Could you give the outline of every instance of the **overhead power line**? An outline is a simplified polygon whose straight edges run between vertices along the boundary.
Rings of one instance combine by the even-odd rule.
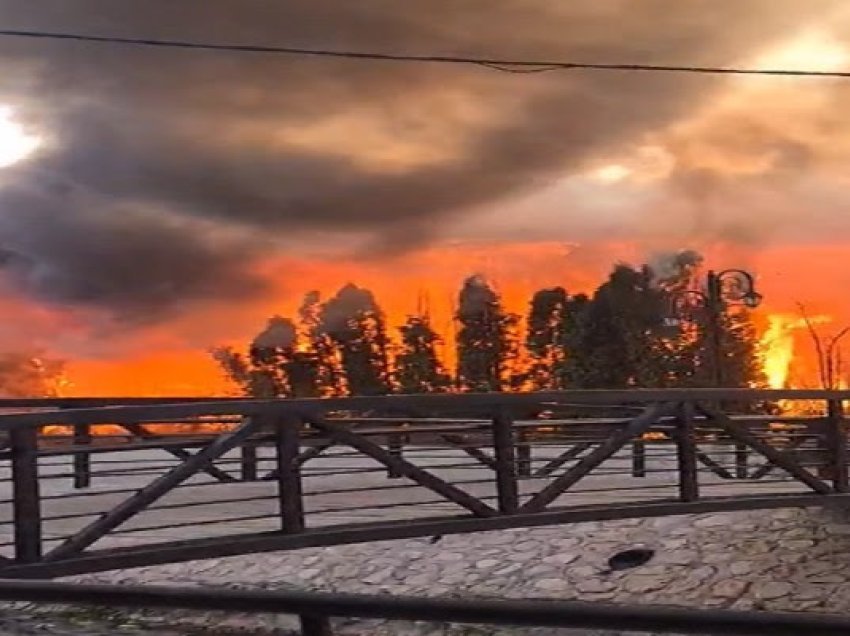
[[[535,73],[562,70],[620,71],[744,75],[755,75],[836,78],[850,78],[850,71],[831,71],[675,65],[576,62],[561,60],[531,60],[443,55],[407,54],[246,44],[236,44],[90,35],[74,33],[0,29],[0,36],[52,40],[59,40],[148,47],[304,56],[399,62],[447,64],[454,65],[476,65],[503,72],[516,73]]]

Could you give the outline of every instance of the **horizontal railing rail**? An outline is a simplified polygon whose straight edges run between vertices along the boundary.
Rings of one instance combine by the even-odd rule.
[[[456,393],[288,399],[204,398],[131,398],[99,399],[79,398],[76,403],[72,398],[19,400],[14,399],[0,400],[0,409],[40,409],[30,412],[0,413],[0,430],[21,426],[39,426],[56,423],[58,413],[61,423],[127,422],[152,417],[194,417],[238,414],[247,416],[291,412],[308,414],[347,410],[361,412],[370,410],[408,414],[425,411],[536,407],[544,408],[547,404],[571,403],[618,405],[689,401],[746,403],[788,401],[850,401],[850,390],[768,389],[706,389],[667,389],[575,390],[523,393]]]
[[[653,606],[632,606],[564,601],[510,599],[496,600],[393,596],[377,596],[299,591],[264,591],[158,586],[114,586],[65,583],[0,580],[0,600],[138,608],[155,608],[300,615],[303,636],[328,636],[332,635],[331,617],[412,621],[434,621],[437,616],[440,623],[453,623],[586,629],[682,634],[798,636],[806,633],[820,636],[846,636],[850,631],[850,617],[826,614],[672,608]]]

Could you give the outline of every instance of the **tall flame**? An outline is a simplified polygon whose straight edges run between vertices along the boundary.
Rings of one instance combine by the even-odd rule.
[[[795,323],[788,321],[786,316],[778,314],[768,316],[768,327],[761,339],[764,370],[769,386],[775,389],[780,389],[786,386],[791,363],[794,353],[794,341],[792,330],[789,326]]]
[[[804,318],[783,314],[770,314],[768,318],[768,327],[760,339],[763,362],[763,369],[770,387],[776,389],[787,388],[792,364],[795,356],[795,332],[808,327]],[[831,322],[831,317],[823,315],[809,317],[810,324],[822,324]]]

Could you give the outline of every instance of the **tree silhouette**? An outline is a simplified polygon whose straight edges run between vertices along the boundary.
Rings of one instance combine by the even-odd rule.
[[[266,328],[255,337],[249,348],[249,360],[256,377],[255,383],[259,384],[257,393],[264,397],[290,397],[292,393],[286,371],[295,351],[297,337],[294,323],[289,319],[274,315],[268,322]]]
[[[567,339],[569,298],[565,289],[561,287],[538,290],[532,297],[527,323],[526,347],[531,357],[528,372],[529,385],[536,390],[548,390],[565,388],[565,362],[567,355],[566,343]]]
[[[382,395],[392,391],[387,335],[384,315],[370,291],[349,283],[322,306],[319,323],[320,333],[327,335],[337,348],[348,391],[352,395]]]
[[[446,372],[438,357],[437,346],[442,340],[431,326],[429,318],[424,315],[408,316],[406,323],[399,330],[401,337],[401,348],[395,360],[395,371],[400,393],[418,393],[445,392],[451,389],[452,379]]]
[[[516,343],[511,341],[511,332],[517,324],[517,317],[505,311],[495,290],[481,276],[472,276],[465,280],[459,295],[457,319],[460,325],[457,338],[458,384],[462,389],[470,391],[502,391],[508,383],[507,363],[516,347]]]
[[[322,313],[323,309],[320,292],[314,290],[306,293],[298,311],[299,321],[298,326],[299,336],[308,345],[306,350],[312,357],[312,364],[315,369],[316,378],[315,383],[318,396],[334,396],[343,395],[346,389],[344,373],[341,367],[340,354],[333,339],[324,329],[322,325]]]
[[[742,308],[738,308],[732,311],[728,311],[721,319],[722,338],[722,372],[723,384],[730,387],[751,388],[766,388],[767,380],[760,357],[758,333],[752,321],[750,311]]]
[[[802,303],[798,303],[798,308],[810,337],[816,354],[820,384],[821,388],[828,390],[836,390],[842,388],[843,376],[845,371],[842,356],[841,342],[850,332],[850,326],[842,328],[835,334],[825,337],[820,334],[806,308]]]
[[[220,348],[212,353],[226,373],[242,390],[244,394],[261,398],[284,397],[316,397],[321,393],[318,384],[318,366],[314,354],[306,350],[301,350],[295,325],[290,319],[275,315],[268,322],[266,328],[253,339],[247,355],[243,355],[230,348]]]
[[[582,299],[568,309],[573,314],[566,329],[568,353],[565,365],[569,386],[576,388],[618,388],[659,386],[666,375],[666,364],[657,356],[658,345],[664,314],[664,295],[654,286],[651,271],[646,267],[635,269],[625,265],[618,265],[589,301]]]

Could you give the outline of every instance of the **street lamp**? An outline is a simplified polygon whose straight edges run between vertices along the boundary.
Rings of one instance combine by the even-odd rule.
[[[755,280],[749,272],[737,269],[729,269],[718,272],[708,271],[705,290],[685,290],[674,292],[671,300],[673,315],[664,321],[667,326],[677,326],[681,323],[677,316],[688,310],[705,310],[707,317],[707,326],[711,345],[713,382],[716,387],[721,387],[723,383],[723,344],[722,340],[723,334],[721,318],[729,306],[743,306],[752,309],[760,305],[763,296],[755,290]]]
[[[707,277],[707,297],[719,306],[740,305],[755,309],[761,302],[763,296],[755,290],[755,282],[753,276],[748,272],[736,269],[728,269],[717,273],[709,271]]]

